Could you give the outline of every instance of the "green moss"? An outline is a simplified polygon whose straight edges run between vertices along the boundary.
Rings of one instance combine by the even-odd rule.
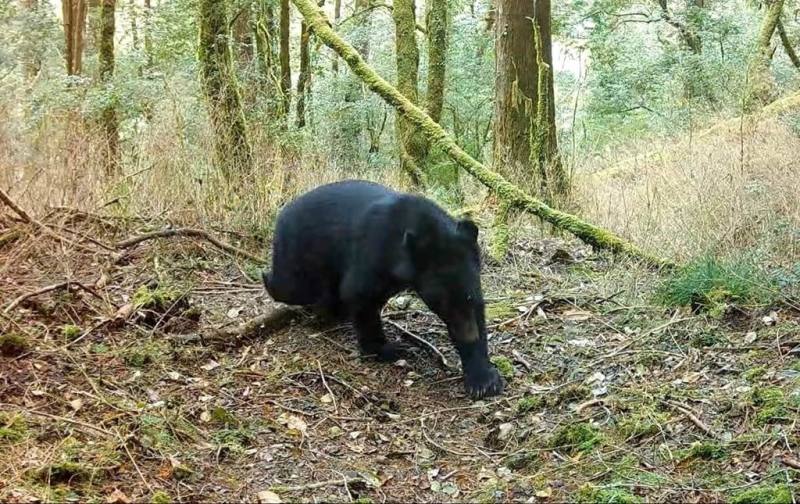
[[[490,360],[495,366],[500,374],[507,380],[509,380],[513,378],[515,370],[513,364],[507,357],[499,355],[494,355]]]
[[[172,500],[171,496],[166,492],[162,490],[158,490],[153,493],[150,500],[151,504],[171,504]]]
[[[236,453],[243,453],[248,446],[250,446],[254,437],[252,432],[249,429],[241,428],[239,429],[223,429],[213,433],[212,438],[216,445],[220,448]]]
[[[170,429],[165,419],[159,416],[148,414],[144,414],[139,417],[140,431],[139,442],[145,447],[159,450],[171,448],[174,444],[174,439]]]
[[[517,402],[514,408],[516,415],[523,415],[528,412],[539,408],[543,406],[544,402],[541,396],[537,395],[531,395],[520,398]]]
[[[14,357],[25,353],[30,349],[30,345],[25,337],[19,334],[13,333],[8,333],[0,335],[0,355],[7,357]]]
[[[694,336],[691,343],[693,347],[698,348],[702,348],[711,347],[724,342],[725,340],[718,334],[711,331],[707,331]]]
[[[723,446],[714,442],[694,442],[682,458],[686,460],[691,458],[706,460],[706,461],[724,459],[728,454],[728,450]]]
[[[774,387],[756,387],[751,394],[751,399],[754,405],[757,409],[756,418],[756,422],[761,425],[782,421],[788,419],[791,415],[787,409],[786,400],[784,393],[780,388]]]
[[[553,406],[564,403],[574,401],[586,399],[590,397],[592,393],[590,388],[584,384],[574,383],[560,388],[555,394],[548,395],[548,404]]]
[[[83,332],[81,328],[75,325],[69,324],[62,326],[61,332],[63,337],[66,341],[72,341],[79,337]]]
[[[182,293],[178,289],[167,286],[161,286],[151,289],[147,285],[143,285],[134,293],[132,301],[136,308],[150,309],[155,310],[162,311],[170,308],[176,301],[182,297]]]
[[[50,464],[40,468],[37,473],[38,479],[44,481],[48,481],[52,483],[74,483],[88,480],[94,472],[92,468],[84,464],[77,462],[68,460],[64,460],[56,463]]]
[[[734,494],[730,500],[731,504],[790,504],[793,502],[791,489],[787,485],[781,484],[775,485],[763,485]]]
[[[21,415],[6,413],[0,413],[0,442],[11,443],[19,442],[27,437],[28,429],[25,419]]]
[[[486,305],[485,312],[485,318],[488,320],[492,320],[496,321],[505,320],[512,317],[518,313],[510,301],[497,301]]]
[[[589,484],[584,484],[578,489],[577,502],[581,504],[637,504],[643,501],[624,488],[614,487],[600,487]]]
[[[745,371],[742,375],[744,379],[751,383],[756,381],[760,378],[765,374],[767,370],[765,366],[758,366]]]
[[[564,449],[570,452],[588,452],[603,441],[603,436],[595,426],[587,423],[574,423],[563,426],[557,430],[550,439],[549,446],[555,449]]]
[[[633,440],[655,435],[661,432],[661,425],[665,424],[668,420],[668,415],[664,413],[648,412],[639,412],[639,413],[626,416],[619,422],[618,429],[625,439]]]
[[[168,354],[169,349],[166,344],[156,341],[143,342],[144,343],[126,348],[122,353],[123,359],[128,366],[139,368],[143,368],[160,361],[164,359]]]

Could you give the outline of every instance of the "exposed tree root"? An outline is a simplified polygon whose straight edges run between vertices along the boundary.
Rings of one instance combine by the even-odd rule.
[[[269,334],[287,327],[294,321],[308,314],[305,310],[298,307],[281,305],[273,307],[266,312],[237,326],[227,326],[213,329],[202,337],[205,342],[223,346],[232,346],[241,341]]]

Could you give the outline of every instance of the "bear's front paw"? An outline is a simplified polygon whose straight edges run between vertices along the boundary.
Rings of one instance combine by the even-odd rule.
[[[385,342],[383,343],[371,344],[362,346],[362,351],[363,355],[375,356],[376,359],[381,362],[394,362],[401,358],[404,351],[405,347],[395,342]]]
[[[468,371],[465,375],[465,388],[468,395],[475,400],[498,395],[502,393],[505,385],[504,380],[496,369],[491,364],[486,364],[485,366],[472,371]]]

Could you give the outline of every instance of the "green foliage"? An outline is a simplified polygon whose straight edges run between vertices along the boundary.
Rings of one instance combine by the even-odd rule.
[[[61,332],[63,337],[66,341],[71,341],[75,339],[80,336],[83,332],[81,328],[75,325],[69,324],[65,324],[67,325],[62,326]]]
[[[751,305],[760,306],[767,305],[775,299],[777,288],[773,278],[759,269],[751,262],[745,260],[735,261],[725,261],[710,257],[703,257],[686,265],[666,279],[659,292],[659,299],[667,305],[680,306],[691,306],[719,314],[723,312],[728,304]]]
[[[0,444],[9,443],[15,443],[21,441],[27,437],[28,431],[27,423],[21,415],[2,412],[0,415]]]
[[[537,395],[531,395],[520,398],[514,406],[515,414],[519,415],[523,415],[535,409],[537,409],[543,406],[544,402],[541,396]]]
[[[588,423],[575,423],[562,426],[554,432],[548,445],[554,449],[563,449],[571,453],[578,452],[589,452],[603,441],[603,437],[597,427]]]
[[[793,502],[791,489],[786,484],[765,484],[750,489],[744,490],[733,495],[730,500],[731,504],[789,504]]]
[[[513,378],[515,371],[513,364],[507,357],[500,355],[495,355],[490,358],[491,361],[495,366],[500,374],[507,380],[509,380]]]
[[[170,504],[172,501],[170,494],[165,491],[161,490],[156,490],[152,495],[150,499],[150,504]]]
[[[789,411],[787,401],[783,390],[777,387],[755,387],[751,393],[751,398],[753,405],[757,408],[756,418],[756,422],[760,425],[762,425],[789,420],[792,415]]]
[[[135,307],[143,309],[149,309],[158,311],[162,311],[168,309],[178,300],[183,296],[182,292],[176,288],[169,286],[160,286],[152,288],[145,285],[141,285],[134,294],[132,300]]]
[[[642,502],[642,500],[629,492],[626,488],[610,486],[605,487],[595,486],[591,484],[585,484],[580,487],[577,496],[577,502],[580,504],[637,504]]]
[[[723,446],[715,442],[694,442],[686,452],[683,458],[685,459],[689,459],[693,458],[707,461],[723,459],[728,456],[728,450]]]

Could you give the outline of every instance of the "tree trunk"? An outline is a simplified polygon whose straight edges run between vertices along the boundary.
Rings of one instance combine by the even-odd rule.
[[[280,5],[280,42],[279,53],[281,77],[282,109],[280,112],[284,122],[288,120],[290,101],[291,84],[290,51],[289,39],[290,31],[290,19],[289,0],[281,0]]]
[[[242,107],[238,86],[233,69],[233,61],[228,34],[228,15],[225,0],[200,0],[199,22],[200,26],[199,53],[203,88],[209,103],[209,115],[215,135],[215,150],[217,162],[227,176],[237,171],[247,171],[251,166],[252,156],[247,138],[245,118]]]
[[[569,190],[569,183],[558,151],[555,118],[555,105],[552,48],[551,19],[551,7],[550,0],[535,0],[534,32],[532,40],[536,53],[537,82],[536,111],[532,124],[531,141],[531,160],[538,173],[539,194],[549,205],[557,205],[567,197]]]
[[[414,104],[418,104],[418,76],[419,56],[416,38],[416,21],[414,0],[394,0],[392,14],[395,24],[397,81],[397,89]],[[398,113],[395,119],[395,127],[402,168],[411,178],[415,185],[421,185],[424,181],[420,164],[424,162],[427,148],[424,137],[402,114]]]
[[[430,142],[442,149],[456,162],[509,205],[529,212],[560,228],[572,233],[587,243],[597,248],[625,254],[641,259],[655,266],[670,268],[673,264],[646,253],[635,246],[610,232],[586,222],[575,216],[553,209],[509,182],[500,175],[488,169],[458,146],[443,128],[367,65],[355,49],[336,34],[324,13],[310,0],[292,0],[318,38],[343,58],[353,71],[369,87],[424,133]]]
[[[82,70],[82,60],[84,41],[84,35],[87,12],[87,5],[85,0],[62,0],[62,10],[66,48],[65,55],[66,71],[68,75],[80,75]]]
[[[151,0],[144,0],[144,33],[143,37],[144,39],[145,63],[147,70],[153,67],[153,52],[151,32],[152,16]]]
[[[301,24],[300,59],[300,64],[297,87],[296,120],[296,125],[299,129],[305,126],[305,94],[310,76],[309,53],[309,48],[310,32],[304,20]]]
[[[111,81],[114,72],[115,60],[114,50],[115,24],[115,0],[102,0],[100,16],[100,36],[98,57],[100,81],[108,88],[112,86]],[[106,149],[106,170],[108,174],[116,173],[119,168],[118,124],[115,99],[111,99],[104,107],[101,116],[102,124],[105,135]]]
[[[41,41],[29,36],[25,38],[23,58],[24,78],[28,81],[32,81],[39,74],[42,65],[41,52],[39,48]],[[38,0],[23,0],[22,5],[24,9],[30,17],[39,17],[39,5]]]
[[[240,6],[240,10],[236,13],[233,22],[232,31],[236,49],[236,55],[244,61],[250,61],[253,56],[253,43],[251,25],[251,13],[249,8],[246,6]]]
[[[437,123],[441,122],[446,82],[447,55],[449,42],[449,32],[450,28],[448,8],[448,0],[427,0],[426,27],[428,58],[428,64],[426,110],[433,120]],[[451,163],[435,163],[432,159],[427,159],[426,164],[428,182],[446,188],[454,188],[458,181],[458,167]],[[431,157],[431,152],[427,152],[429,157]]]
[[[771,40],[778,24],[783,10],[784,0],[773,0],[767,3],[767,10],[760,29],[756,44],[756,53],[750,67],[749,77],[750,91],[749,104],[751,107],[755,101],[764,104],[770,102],[774,91],[774,80],[770,72],[771,48]]]
[[[272,4],[263,2],[254,2],[255,10],[253,30],[256,48],[256,55],[259,73],[260,90],[264,101],[267,105],[267,114],[272,119],[282,117],[283,97],[278,66],[279,57],[278,52],[278,29]]]
[[[341,17],[341,0],[334,0],[334,23],[337,27]],[[338,69],[339,65],[338,56],[334,53],[332,64],[332,71],[334,74],[338,73]]]
[[[800,69],[800,59],[797,54],[792,45],[787,33],[786,32],[783,24],[779,18],[777,28],[782,44],[787,55],[792,63],[796,68]]]
[[[135,0],[131,0],[129,9],[130,13],[131,28],[132,46],[135,51],[138,51],[139,47],[139,38],[138,15],[137,8]]]
[[[493,166],[501,173],[529,190],[537,190],[531,171],[531,126],[536,104],[538,72],[535,47],[533,43],[534,0],[497,0],[495,19],[495,89]]]

